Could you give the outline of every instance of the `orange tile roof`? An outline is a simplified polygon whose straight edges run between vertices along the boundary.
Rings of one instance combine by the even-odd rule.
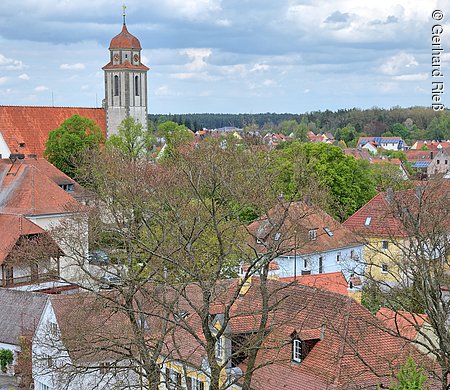
[[[312,287],[325,290],[346,296],[348,295],[348,283],[345,277],[341,271],[337,272],[327,273],[322,274],[306,275],[300,275],[295,278],[293,277],[283,277],[278,279],[283,282],[290,283],[296,281],[300,284],[306,286]]]
[[[377,318],[384,322],[387,328],[412,341],[416,339],[419,330],[421,329],[428,317],[426,315],[397,310],[397,311],[387,308],[380,308],[376,315]]]
[[[79,210],[81,206],[73,197],[61,188],[43,171],[42,172],[32,159],[25,159],[15,175],[7,174],[11,164],[8,160],[0,160],[0,213],[4,214],[27,215],[35,215],[58,214]],[[15,165],[19,167],[20,161]]]
[[[0,106],[0,132],[9,148],[11,153],[35,154],[41,158],[44,152],[49,132],[59,127],[68,118],[76,114],[91,119],[97,123],[106,137],[106,117],[105,110],[101,108],[56,107],[7,106]],[[25,145],[20,146],[21,142]]]
[[[42,228],[31,222],[22,216],[14,215],[8,215],[0,214],[0,264],[2,264],[20,237],[25,235],[45,233],[45,232]]]

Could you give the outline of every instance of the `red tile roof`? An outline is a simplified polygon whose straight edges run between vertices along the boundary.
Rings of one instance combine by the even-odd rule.
[[[390,236],[397,237],[406,235],[403,231],[400,221],[394,217],[391,207],[387,200],[385,191],[378,194],[346,220],[343,224],[345,227],[361,235],[378,236]]]
[[[102,68],[103,70],[114,69],[132,69],[143,70],[145,71],[150,69],[145,65],[141,63],[142,64],[137,65],[133,65],[128,61],[124,61],[123,63],[119,64],[112,64],[111,62],[106,65]]]
[[[405,150],[406,159],[409,161],[414,161],[418,160],[423,161],[432,161],[433,151],[412,150],[407,150],[406,152]]]
[[[32,234],[40,234],[45,232],[42,228],[31,222],[22,216],[12,215],[4,215],[0,214],[0,264],[2,264],[20,237]]]
[[[342,272],[333,272],[331,273],[318,274],[310,275],[302,275],[295,277],[287,277],[279,278],[279,280],[285,282],[290,283],[296,281],[300,284],[306,286],[312,287],[329,291],[335,293],[347,296],[348,294],[348,283],[345,277]]]
[[[105,109],[99,108],[55,107],[5,106],[0,106],[0,132],[9,148],[11,153],[35,154],[41,158],[44,152],[49,132],[59,127],[68,118],[76,114],[90,119],[97,123],[106,137],[106,118]],[[21,142],[25,145],[20,146]]]
[[[262,366],[255,371],[252,380],[252,388],[260,390],[287,389],[362,389],[382,383],[389,384],[393,375],[410,354],[419,363],[431,364],[429,360],[418,352],[411,343],[393,336],[383,330],[384,324],[351,298],[300,285],[287,285],[279,281],[269,280],[268,286],[273,302],[277,302],[275,311],[270,313],[266,330],[267,335],[258,353],[256,366]],[[65,338],[82,359],[91,359],[98,354],[96,345],[114,341],[114,351],[121,351],[121,345],[128,351],[135,348],[130,339],[129,320],[119,311],[98,299],[90,304],[84,299],[84,304],[76,304],[84,295],[76,296],[59,296],[51,299],[63,335],[72,332],[72,340]],[[182,290],[186,301],[168,287],[161,291],[157,288],[146,293],[144,302],[149,306],[147,315],[158,319],[149,326],[148,343],[162,336],[158,324],[162,316],[157,309],[158,301],[150,302],[155,294],[164,293],[165,305],[173,294],[179,308],[186,306],[189,311],[173,332],[164,333],[167,338],[161,354],[168,359],[182,359],[194,367],[202,367],[202,361],[205,356],[205,341],[202,331],[202,322],[194,309],[203,307],[202,295],[197,285],[188,285]],[[230,309],[231,320],[225,335],[241,334],[258,327],[262,302],[260,292],[259,279],[254,278],[247,293],[235,301]],[[291,361],[291,337],[294,332],[305,341],[311,341],[311,348],[300,364]],[[218,302],[218,308],[228,301],[235,291],[238,280],[220,281],[214,290],[214,301]],[[240,366],[245,372],[246,360]],[[116,359],[125,358],[116,352]]]
[[[397,311],[387,308],[380,308],[376,315],[377,318],[384,322],[385,327],[412,341],[416,339],[419,330],[421,329],[428,317],[423,314],[411,313],[404,311],[397,310]]]
[[[65,213],[79,210],[81,206],[74,198],[56,184],[48,175],[45,170],[40,169],[40,164],[32,159],[25,159],[21,165],[21,160],[17,161],[15,167],[19,168],[15,175],[7,174],[11,166],[10,160],[0,160],[0,214],[27,215],[40,215]],[[49,174],[55,176],[54,172]],[[15,172],[16,168],[12,170]]]
[[[274,236],[280,233],[279,243],[281,249],[285,249],[282,255],[293,255],[295,246],[297,254],[309,254],[354,246],[358,246],[358,239],[351,231],[342,225],[325,212],[317,207],[308,205],[304,202],[293,202],[280,205],[269,211],[269,216],[260,218],[249,225],[248,229],[251,233],[252,247],[254,246],[255,237],[264,242],[275,242]],[[256,249],[263,254],[267,247],[263,244],[257,244]],[[316,238],[310,241],[309,234],[310,230],[316,230]]]
[[[124,22],[121,32],[113,38],[110,43],[109,49],[141,49],[140,43],[138,39],[130,33],[128,31],[125,23]]]

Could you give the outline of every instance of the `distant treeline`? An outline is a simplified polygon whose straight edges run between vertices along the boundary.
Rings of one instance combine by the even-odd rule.
[[[351,125],[359,132],[369,133],[378,131],[382,133],[397,123],[412,122],[418,129],[427,129],[432,120],[442,114],[427,107],[416,107],[406,108],[394,107],[390,109],[373,108],[364,110],[355,108],[351,109],[343,109],[336,111],[321,111],[307,112],[303,114],[292,114],[286,113],[282,114],[272,113],[248,114],[215,114],[211,113],[195,114],[177,114],[161,115],[153,114],[149,115],[149,120],[156,123],[170,120],[182,124],[195,131],[205,128],[210,129],[226,127],[235,127],[242,128],[252,125],[267,129],[278,126],[281,122],[294,119],[299,123],[303,122],[311,129],[334,132],[338,129]]]

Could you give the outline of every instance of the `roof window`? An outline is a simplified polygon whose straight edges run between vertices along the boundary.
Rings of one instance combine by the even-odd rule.
[[[366,218],[365,222],[365,226],[369,226],[371,222],[372,216],[371,218],[370,216]]]
[[[333,237],[334,234],[333,233],[328,227],[325,227],[323,228],[325,232],[326,232],[328,236]]]

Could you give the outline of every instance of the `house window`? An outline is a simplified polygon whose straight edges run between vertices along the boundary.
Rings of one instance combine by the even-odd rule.
[[[353,259],[355,258],[355,252],[356,251],[352,250],[350,252],[350,258]]]
[[[341,252],[337,252],[336,258],[336,262],[339,263],[341,259]]]
[[[448,164],[448,160],[445,160],[444,163],[446,166]]]
[[[295,362],[301,362],[302,358],[302,343],[300,339],[296,338],[295,337],[292,341],[292,360]]]
[[[279,232],[277,232],[274,237],[274,238],[275,241],[279,241],[281,237],[281,233]]]
[[[114,96],[119,96],[119,76],[115,75],[114,78]]]
[[[110,370],[111,366],[111,362],[101,362],[99,366],[99,370],[101,375],[103,375],[107,374]]]
[[[382,241],[382,249],[388,249],[389,245],[388,241]]]
[[[52,388],[36,380],[35,381],[35,389],[38,390],[51,390]]]
[[[328,236],[333,237],[334,234],[333,233],[328,227],[325,227],[323,228],[325,232],[326,232]]]
[[[436,162],[438,164],[440,164],[440,160],[438,158]]]
[[[181,390],[182,386],[181,382],[182,378],[181,373],[178,372],[172,369],[166,368],[166,372],[165,376],[166,378],[165,382],[166,386],[166,389],[171,390]]]
[[[57,336],[58,334],[58,328],[56,323],[52,322],[49,323],[50,334],[54,336]]]
[[[48,368],[52,368],[53,366],[53,360],[51,356],[50,355],[46,355],[46,359],[47,365]]]
[[[217,360],[221,361],[223,357],[223,337],[219,337],[216,342],[215,348],[215,352],[216,358]]]
[[[372,217],[371,219],[371,217],[367,217],[365,221],[365,226],[369,226],[371,222]]]
[[[191,378],[191,389],[194,390],[205,390],[205,386],[204,382],[196,378],[192,377]]]
[[[316,240],[317,238],[317,229],[313,229],[309,230],[308,237],[309,235],[309,240]]]
[[[320,256],[318,262],[318,273],[321,274],[323,273],[323,258],[324,257]]]
[[[137,76],[135,76],[135,95],[138,96],[139,96],[139,77]]]
[[[381,272],[384,273],[388,273],[389,269],[387,264],[382,264],[381,267]]]

